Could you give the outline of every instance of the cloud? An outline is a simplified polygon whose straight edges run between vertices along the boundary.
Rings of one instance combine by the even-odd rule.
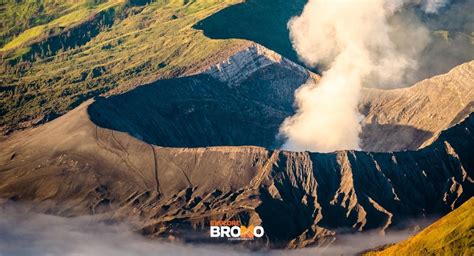
[[[423,1],[422,2],[422,7],[425,13],[431,13],[431,14],[439,12],[437,11],[449,4],[450,1],[448,0],[425,0]]]
[[[174,243],[148,239],[134,232],[132,223],[124,223],[106,224],[96,217],[90,216],[67,218],[49,215],[31,213],[19,205],[11,206],[0,206],[0,256],[28,256],[32,255],[47,256],[103,256],[107,255],[124,256],[169,255],[246,255],[246,251],[226,246],[210,245],[189,245],[178,242]]]
[[[359,149],[359,138],[362,117],[357,109],[361,87],[375,84],[379,87],[386,87],[400,82],[407,70],[416,68],[418,54],[428,42],[428,32],[412,16],[410,22],[400,19],[396,19],[396,15],[406,1],[397,1],[363,0],[355,1],[335,0],[331,1],[319,0],[309,0],[301,15],[290,20],[288,25],[294,48],[305,63],[312,66],[320,65],[324,69],[321,79],[317,85],[311,80],[295,93],[297,114],[285,120],[281,127],[280,134],[288,140],[282,147],[289,150],[305,150],[327,152],[343,149]]]
[[[198,244],[186,244],[179,242],[167,242],[155,239],[148,239],[134,232],[134,225],[130,223],[105,223],[95,216],[88,216],[67,218],[43,214],[33,213],[21,204],[0,205],[0,256],[27,256],[31,255],[46,256],[93,256],[114,255],[118,256],[177,255],[201,256],[206,255],[299,255],[348,255],[389,243],[400,241],[413,233],[407,230],[391,232],[383,236],[376,232],[371,232],[341,235],[337,237],[336,242],[324,248],[309,248],[293,250],[274,250],[264,249],[251,251],[238,244],[220,245]]]
[[[403,240],[407,238],[414,233],[408,230],[403,230],[389,233],[385,235],[381,235],[375,231],[371,232],[352,234],[348,234],[339,236],[337,242],[331,246],[323,248],[316,248],[300,249],[300,255],[317,255],[321,256],[344,255],[355,255],[366,250],[376,248],[384,245],[396,243]]]
[[[322,78],[317,84],[310,79],[295,92],[296,114],[286,119],[280,127],[280,137],[286,140],[282,147],[287,150],[329,152],[339,150],[360,149],[360,138],[363,116],[359,113],[358,104],[362,87],[391,88],[408,86],[422,79],[441,73],[474,57],[473,44],[470,35],[472,28],[453,33],[442,31],[444,25],[457,24],[456,20],[466,20],[466,4],[470,9],[468,2],[451,3],[446,0],[362,0],[356,1],[336,0],[309,0],[301,15],[290,20],[288,26],[293,46],[301,59],[308,65],[319,67],[322,71]],[[421,15],[420,10],[430,14],[442,10],[450,17],[444,17],[441,12],[433,20],[433,15]],[[427,26],[440,30],[435,33],[429,30]],[[450,22],[440,22],[446,19]]]

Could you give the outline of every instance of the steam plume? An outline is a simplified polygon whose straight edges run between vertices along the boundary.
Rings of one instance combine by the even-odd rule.
[[[310,66],[318,65],[323,68],[322,78],[317,85],[310,80],[295,93],[297,111],[295,115],[285,120],[280,129],[280,133],[287,139],[282,148],[293,150],[306,150],[326,152],[342,149],[358,149],[362,117],[357,108],[362,86],[386,87],[401,82],[408,70],[416,69],[418,55],[429,42],[428,32],[414,16],[406,15],[402,18],[398,17],[398,12],[410,1],[394,0],[360,0],[356,1],[336,0],[310,0],[305,7],[301,16],[291,19],[288,25],[293,45],[301,59]]]
[[[448,3],[449,5],[449,0],[427,0],[423,1],[423,10],[427,13],[437,13],[439,9],[445,7]]]

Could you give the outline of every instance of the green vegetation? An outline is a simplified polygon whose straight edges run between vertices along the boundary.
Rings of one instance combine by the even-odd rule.
[[[467,255],[474,255],[474,198],[471,198],[460,207],[434,223],[413,237],[407,240],[391,246],[386,249],[379,252],[372,252],[365,255]]]
[[[191,28],[195,23],[240,0],[159,0],[155,1],[137,0],[128,1],[83,1],[78,4],[74,1],[63,1],[64,5],[50,5],[62,11],[54,17],[46,15],[41,22],[33,23],[23,22],[31,19],[35,15],[24,13],[19,23],[24,31],[18,36],[7,42],[2,53],[0,72],[0,128],[18,128],[25,121],[34,119],[45,120],[65,112],[86,99],[105,92],[116,93],[126,91],[133,87],[165,77],[172,77],[190,73],[208,64],[226,49],[232,49],[243,44],[240,40],[212,40],[204,36],[202,31]],[[51,33],[47,28],[65,26],[59,33]],[[43,13],[52,13],[51,8],[44,8]],[[38,43],[30,38],[42,38]]]
[[[5,51],[16,47],[41,35],[46,35],[51,31],[60,27],[66,27],[78,22],[90,15],[99,8],[100,4],[107,1],[103,0],[47,0],[41,1],[21,0],[8,0],[0,2],[0,11],[1,9],[0,20],[1,29],[0,36],[0,43],[1,51]]]
[[[245,45],[244,39],[254,41],[295,61],[298,59],[289,39],[287,21],[302,10],[306,0],[87,0],[2,0],[0,4],[0,22],[1,26],[0,51],[0,134],[7,130],[31,125],[30,121],[41,122],[62,114],[85,100],[100,94],[114,94],[127,91],[137,86],[160,79],[192,74],[212,64]],[[440,74],[461,63],[472,59],[474,55],[472,31],[471,5],[452,3],[454,13],[426,18],[432,30],[441,43],[429,47],[425,59],[420,60],[420,75]],[[454,15],[458,11],[466,14],[467,18]],[[442,17],[457,17],[448,22]]]

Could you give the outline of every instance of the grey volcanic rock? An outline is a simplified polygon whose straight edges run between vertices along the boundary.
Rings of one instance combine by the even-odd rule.
[[[365,89],[360,105],[361,113],[366,114],[362,136],[362,149],[369,151],[382,151],[415,150],[421,147],[428,145],[435,140],[441,131],[457,123],[474,111],[474,60],[455,67],[448,73],[424,80],[408,88],[388,90]]]
[[[210,69],[205,73],[188,77],[162,80],[120,95],[97,99],[88,109],[92,122],[101,127],[122,131],[154,145],[173,147],[235,146],[252,145],[273,148],[280,146],[276,138],[280,125],[285,118],[293,114],[293,92],[310,78],[317,78],[316,75],[274,53],[259,46],[254,45]]]
[[[0,152],[0,197],[16,201],[33,202],[35,211],[71,216],[102,213],[106,219],[118,220],[129,219],[138,220],[136,228],[151,236],[175,236],[186,240],[190,229],[207,236],[209,220],[238,219],[245,224],[260,224],[266,229],[266,238],[274,246],[298,247],[324,242],[342,228],[357,231],[372,229],[386,230],[407,218],[427,216],[448,212],[473,195],[473,142],[474,116],[443,132],[434,143],[421,150],[393,153],[370,153],[354,151],[343,151],[325,154],[304,152],[271,151],[258,147],[164,148],[147,144],[124,133],[98,127],[88,120],[87,108],[92,102],[88,102],[75,110],[44,126],[14,135],[2,144]]]
[[[340,231],[356,232],[374,229],[384,232],[410,218],[446,213],[473,196],[474,146],[474,115],[467,111],[449,111],[451,126],[420,150],[389,153],[372,153],[356,151],[342,151],[331,153],[290,152],[272,149],[278,127],[283,119],[292,113],[292,92],[307,79],[318,77],[294,65],[253,48],[228,62],[249,63],[238,67],[222,65],[213,72],[183,78],[159,81],[121,95],[90,100],[68,113],[44,125],[13,134],[0,140],[0,199],[28,203],[32,211],[68,216],[94,214],[108,221],[131,221],[139,232],[152,237],[174,237],[187,241],[209,241],[208,226],[211,220],[240,220],[243,224],[263,225],[267,236],[254,242],[277,247],[300,247],[331,242]],[[380,110],[381,106],[375,99],[363,106],[381,115],[373,117],[378,121],[391,110]],[[470,76],[464,76],[457,84],[473,83]],[[238,78],[229,80],[226,75],[236,71],[240,74]],[[457,80],[455,72],[441,77]],[[413,118],[417,118],[416,111],[408,111]]]
[[[283,57],[279,54],[264,47],[257,44],[253,44],[248,48],[237,53],[226,60],[210,68],[207,71],[203,72],[216,78],[222,82],[225,82],[231,85],[237,85],[241,83],[254,73],[273,64],[278,64],[292,70],[296,73],[309,73],[306,69]]]

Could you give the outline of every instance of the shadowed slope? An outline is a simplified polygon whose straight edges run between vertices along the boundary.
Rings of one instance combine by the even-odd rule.
[[[315,75],[292,63],[278,55],[260,46],[252,46],[199,75],[182,78],[162,80],[121,95],[98,99],[89,109],[92,121],[102,127],[125,132],[154,145],[178,147],[224,146],[254,145],[269,148],[275,148],[281,145],[277,137],[279,126],[285,118],[293,114],[293,92],[310,77],[318,79]],[[472,80],[474,80],[474,62],[468,62],[457,67],[448,73],[421,82],[409,88],[390,90],[365,89],[363,98],[360,105],[361,110],[366,116],[361,136],[363,150],[379,152],[406,150],[415,150],[433,142],[442,130],[459,122],[473,111],[474,93]]]
[[[260,46],[252,46],[202,74],[181,78],[162,80],[120,95],[97,99],[88,109],[92,121],[100,127],[126,132],[148,143],[161,146],[180,147],[231,146],[252,145],[273,148],[279,146],[276,139],[280,125],[286,117],[293,113],[293,92],[313,74],[300,67],[284,59],[279,55]]]
[[[251,42],[244,40],[234,40],[228,38],[241,38],[253,40],[276,50],[294,61],[298,61],[288,37],[287,22],[291,16],[300,13],[306,1],[301,0],[251,0],[243,2],[239,0],[148,1],[144,0],[123,1],[113,0],[93,2],[107,4],[108,8],[87,9],[69,18],[80,18],[81,22],[70,24],[54,23],[33,40],[28,40],[28,47],[21,47],[3,56],[0,62],[0,79],[4,80],[0,87],[0,134],[46,122],[72,109],[85,100],[101,94],[120,94],[138,86],[162,79],[197,74],[248,46]],[[469,1],[455,1],[441,13],[426,20],[435,35],[433,42],[441,42],[439,47],[430,48],[425,62],[437,65],[425,67],[423,73],[425,78],[429,72],[447,70],[458,63],[474,58],[471,41],[472,23],[469,14],[474,5],[469,5]],[[22,30],[48,22],[64,12],[60,11],[43,21],[25,26]],[[15,1],[8,0],[8,7],[14,12]],[[15,26],[6,15],[6,26]],[[91,17],[86,14],[97,13],[100,9],[102,14]],[[27,14],[24,21],[28,21],[35,12]],[[204,35],[214,38],[227,40],[212,40]],[[75,4],[88,1],[74,1]],[[37,6],[42,3],[28,3]],[[457,15],[459,10],[465,11]]]
[[[129,1],[112,0],[100,2],[118,3],[114,8],[109,8],[92,17],[87,15],[73,26],[61,27],[62,23],[49,25],[47,30],[35,29],[40,30],[41,34],[25,46],[6,53],[1,52],[0,65],[0,134],[46,122],[72,109],[85,100],[103,93],[116,94],[130,90],[135,87],[161,79],[188,75],[198,73],[247,46],[250,42],[242,40],[211,40],[205,37],[202,32],[192,29],[192,25],[239,0],[149,1],[137,0]],[[72,12],[72,18],[83,17]],[[88,12],[96,9],[83,9]]]
[[[265,147],[273,147],[280,123],[291,113],[291,108],[272,107],[269,103],[249,99],[248,95],[239,95],[239,91],[231,88],[207,75],[201,75],[177,79],[163,80],[149,86],[143,86],[126,94],[105,98],[100,98],[89,107],[89,112],[92,121],[101,127],[119,131],[123,131],[148,143],[161,146],[174,147],[238,146],[245,145],[253,145]]]
[[[88,102],[71,112],[43,126],[15,134],[1,142],[0,157],[0,198],[23,202],[34,202],[32,210],[67,216],[103,213],[106,220],[134,219],[137,228],[147,235],[164,237],[171,235],[186,240],[195,239],[189,229],[205,235],[210,220],[238,219],[244,224],[264,225],[267,236],[263,241],[269,240],[272,246],[300,247],[325,241],[339,229],[362,231],[376,228],[384,231],[408,218],[446,213],[473,195],[473,183],[474,115],[442,133],[436,142],[422,150],[393,153],[371,153],[348,151],[325,154],[302,152],[269,151],[258,147],[164,148],[147,144],[124,133],[98,127],[89,120],[87,109],[92,102]]]
[[[39,127],[15,133],[0,140],[0,199],[30,203],[33,211],[68,216],[98,214],[107,221],[132,220],[137,230],[147,236],[160,237],[172,236],[181,240],[216,242],[208,239],[208,225],[211,220],[239,220],[245,225],[262,225],[266,231],[266,237],[257,241],[277,247],[302,247],[315,244],[327,244],[341,230],[357,232],[373,229],[383,232],[409,218],[447,213],[473,195],[474,145],[474,117],[472,113],[460,123],[440,133],[434,141],[421,150],[390,153],[371,153],[355,151],[341,151],[325,154],[305,152],[290,152],[253,147],[164,148],[152,144],[178,143],[215,144],[247,142],[251,139],[262,144],[268,143],[273,126],[270,122],[279,118],[284,109],[290,108],[296,80],[319,79],[315,75],[261,46],[254,45],[196,76],[162,81],[142,87],[121,95],[86,102],[67,114]],[[440,77],[461,84],[470,84],[470,76],[464,76],[469,64],[461,66],[460,70]],[[465,110],[456,105],[452,110],[457,115]],[[203,131],[194,136],[193,130]],[[422,91],[413,96],[426,95]]]
[[[299,15],[302,11],[304,6],[307,2],[306,0],[248,0],[241,3],[228,7],[197,23],[194,28],[203,30],[204,34],[208,37],[215,39],[221,39],[238,38],[250,40],[262,45],[279,53],[295,62],[299,62],[298,58],[289,38],[289,32],[287,24],[291,17]]]

